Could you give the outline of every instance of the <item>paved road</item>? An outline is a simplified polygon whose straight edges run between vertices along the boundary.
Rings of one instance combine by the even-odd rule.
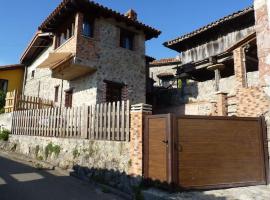
[[[47,170],[49,171],[38,170],[34,168],[27,165],[4,158],[0,156],[0,199],[3,200],[71,200],[121,200],[121,198],[109,193],[104,193],[105,191],[94,186],[80,181],[72,177],[66,176],[54,171]]]

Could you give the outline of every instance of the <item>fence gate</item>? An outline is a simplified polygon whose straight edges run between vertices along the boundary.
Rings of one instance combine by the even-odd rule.
[[[144,146],[144,177],[151,177],[151,179],[156,180],[163,182],[171,181],[172,177],[171,153],[172,146],[171,135],[172,131],[171,130],[172,127],[170,115],[152,115],[146,117],[145,122]]]
[[[184,189],[208,189],[262,184],[266,184],[268,179],[268,166],[266,137],[264,123],[262,118],[250,118],[191,116],[186,116],[176,117],[170,115],[156,115],[146,117],[145,128],[144,153],[144,177],[163,182],[174,183]]]

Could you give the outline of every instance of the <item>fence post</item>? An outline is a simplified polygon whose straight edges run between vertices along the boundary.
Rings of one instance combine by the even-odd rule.
[[[226,116],[228,115],[227,102],[227,93],[223,92],[218,92],[217,95],[217,115],[220,116]]]
[[[153,114],[152,113],[152,105],[142,104],[131,105],[131,110],[130,117],[131,115],[130,126],[130,153],[131,165],[129,170],[129,174],[135,176],[142,176],[143,174],[143,144],[144,116]]]
[[[81,126],[81,130],[78,131],[81,131],[81,138],[83,139],[87,139],[88,137],[88,109],[89,111],[88,106],[84,105],[81,110],[81,111],[80,115],[82,116],[81,119],[82,121]]]
[[[13,108],[13,112],[17,110],[17,106],[18,96],[19,95],[17,90],[15,90],[14,93]]]

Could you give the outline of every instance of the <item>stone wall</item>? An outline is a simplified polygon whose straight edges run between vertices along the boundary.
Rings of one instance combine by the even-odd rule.
[[[177,115],[196,115],[209,116],[214,114],[215,112],[216,114],[216,102],[206,102],[202,101],[200,102],[183,104],[178,106],[171,106],[157,109],[154,114],[162,114],[173,113]]]
[[[269,163],[269,169],[270,167],[270,110],[267,110],[269,111],[264,114],[264,115],[266,123],[267,129],[267,143],[265,144],[268,144],[268,151],[269,155],[268,159]]]
[[[93,39],[82,36],[80,31],[82,20],[82,16],[79,12],[76,17],[76,21],[75,26],[79,28],[79,29],[75,31],[75,36],[70,39],[56,50],[56,52],[74,52],[74,44],[76,47],[75,55],[77,60],[86,65],[96,68],[98,70],[92,75],[87,74],[80,78],[70,81],[63,81],[63,88],[59,87],[59,92],[63,91],[62,96],[62,104],[64,101],[64,91],[73,87],[73,106],[89,105],[102,102],[104,94],[104,80],[115,81],[127,85],[127,96],[131,103],[144,103],[145,101],[146,88],[145,65],[145,40],[144,33],[137,30],[132,30],[136,33],[135,40],[135,49],[131,50],[125,49],[119,46],[120,34],[120,27],[131,29],[110,19],[98,18],[95,21],[95,31]],[[45,60],[50,52],[54,52],[53,43],[52,46],[47,49],[28,67],[27,76],[24,94],[31,96],[37,96],[52,100],[54,99],[54,90],[55,86],[61,86],[62,82],[60,79],[55,79],[51,77],[51,71],[47,69],[37,69],[37,66]],[[32,70],[36,70],[34,78],[31,78],[31,74]],[[61,97],[59,93],[59,102]]]
[[[33,136],[14,135],[10,135],[9,141],[7,142],[0,141],[0,151],[13,152],[25,155],[36,160],[44,161],[64,169],[73,169],[72,175],[76,176],[87,181],[95,181],[99,183],[106,184],[131,194],[133,192],[133,188],[139,185],[141,179],[136,177],[130,177],[128,174],[131,166],[130,153],[130,142],[101,141],[97,141],[81,139],[71,139]]]
[[[149,105],[142,104],[132,105],[130,124],[130,141],[121,142],[117,141],[109,141],[93,140],[74,138],[75,139],[67,138],[45,137],[36,136],[14,135],[10,135],[9,141],[6,142],[0,141],[0,150],[10,152],[14,152],[25,155],[34,159],[47,162],[63,169],[73,169],[72,175],[73,174],[85,180],[94,180],[101,183],[104,183],[122,190],[128,193],[134,193],[133,189],[139,185],[142,179],[143,161],[143,122],[145,114],[151,114],[152,107]],[[0,122],[3,121],[0,115]]]
[[[160,79],[156,76],[162,73],[173,73],[171,74],[175,75],[177,70],[173,68],[177,67],[177,65],[169,65],[167,66],[154,66],[149,68],[149,74],[150,78],[153,78],[154,82],[155,80],[154,86],[161,86],[160,81]],[[174,87],[177,87],[177,84],[175,84]]]
[[[15,135],[11,135],[9,141],[11,146],[15,145],[17,153],[23,154],[33,158],[49,162],[64,169],[71,169],[74,165],[78,165],[83,167],[112,170],[117,171],[123,173],[128,173],[129,167],[129,142],[98,141],[94,141],[81,139],[73,139],[57,138],[45,137],[31,136]],[[59,147],[59,154],[55,152],[51,152],[46,153],[46,149],[50,143],[55,147],[55,146]]]
[[[257,116],[261,114],[267,110],[270,101],[266,97],[261,87],[259,87],[259,74],[259,71],[249,72],[246,75],[246,81],[238,83],[238,89],[236,82],[243,81],[239,77],[237,80],[236,76],[232,76],[220,79],[220,92],[225,94],[227,97],[227,101],[223,101],[226,105],[221,106],[223,107],[227,106],[227,113],[230,117],[231,115],[244,116]],[[215,89],[215,80],[209,80],[202,82],[190,81],[186,86],[183,91],[180,89],[173,89],[165,91],[161,95],[166,97],[164,101],[167,101],[167,107],[158,109],[157,113],[171,112],[175,113],[175,112],[183,114],[200,115],[217,115],[218,105],[223,105],[218,103],[218,93]],[[247,87],[243,87],[243,84],[247,84]]]
[[[3,127],[3,129],[11,130],[12,122],[12,113],[3,113],[5,114],[0,114],[0,131]]]
[[[236,99],[237,103],[237,116],[246,117],[257,117],[263,114],[269,110],[270,106],[270,100],[268,96],[264,92],[263,88],[259,87],[251,87],[247,88],[242,88],[237,91]]]
[[[252,72],[248,72],[247,75],[247,86],[250,87],[254,87],[259,86],[259,71],[256,71]]]

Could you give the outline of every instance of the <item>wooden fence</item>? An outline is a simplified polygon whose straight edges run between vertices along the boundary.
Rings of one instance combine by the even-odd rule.
[[[63,108],[57,107],[53,108],[19,111],[14,111],[12,122],[12,134],[18,135],[41,136],[53,137],[76,138],[99,140],[124,141],[129,141],[130,106],[129,101],[122,101],[124,102],[119,102],[100,104],[92,106],[77,107],[71,108]]]
[[[27,96],[23,95],[19,95],[17,91],[12,91],[14,92],[8,92],[6,96],[5,111],[5,113],[7,113],[20,110],[40,109],[46,108],[50,108],[54,106],[54,102],[50,100],[43,99],[36,97]]]

